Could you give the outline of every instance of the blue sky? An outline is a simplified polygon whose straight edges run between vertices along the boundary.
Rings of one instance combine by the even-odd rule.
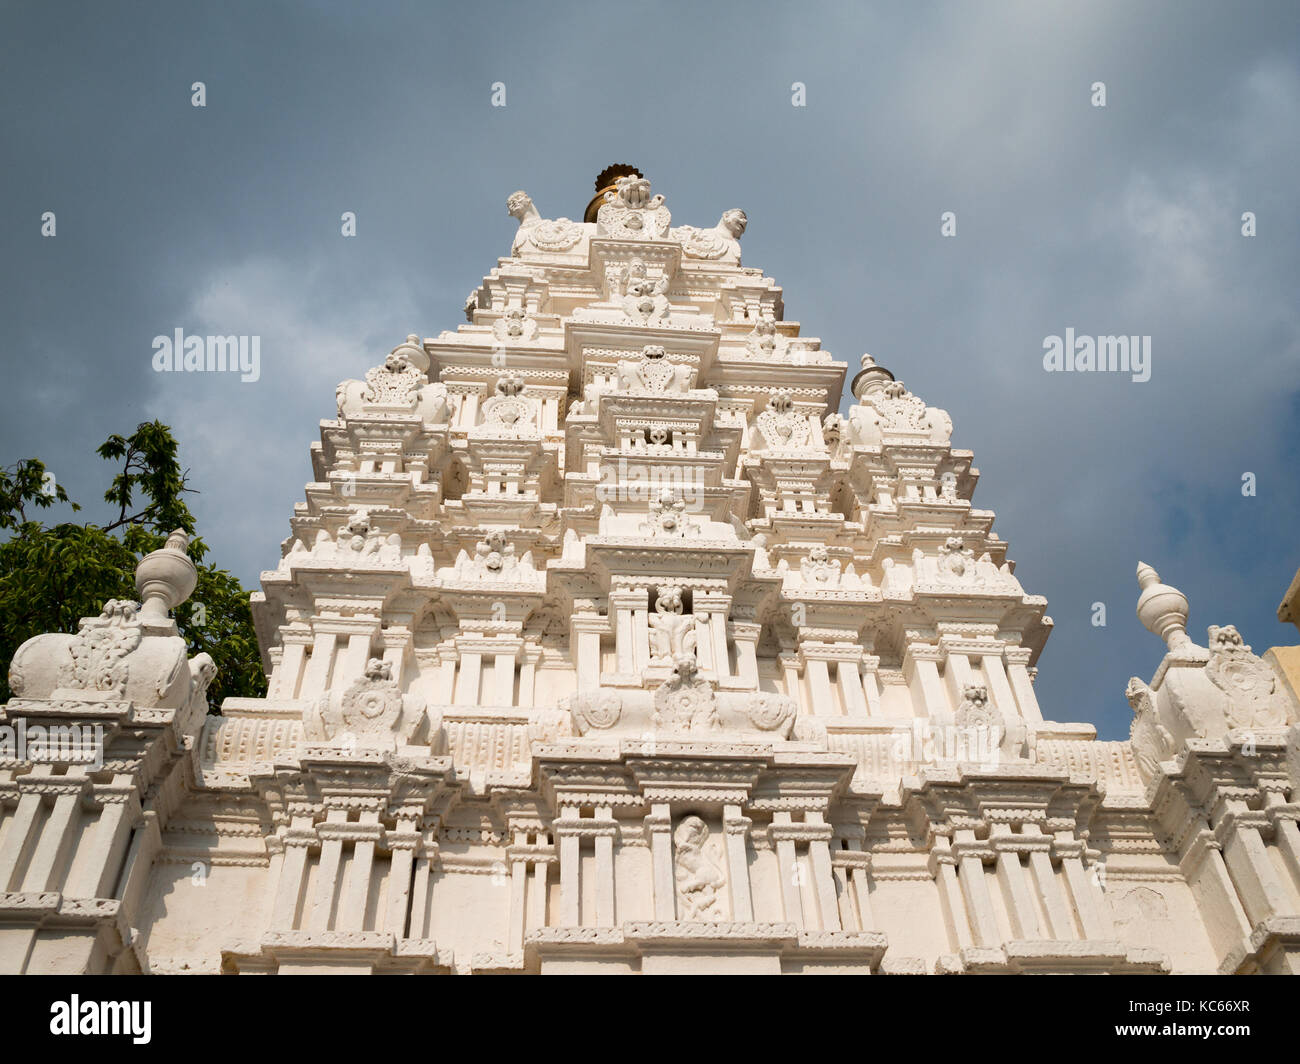
[[[359,376],[407,334],[455,329],[465,297],[511,243],[505,196],[524,187],[547,217],[581,215],[597,171],[615,160],[642,166],[680,223],[712,224],[727,206],[748,211],[744,256],[784,286],[786,315],[852,368],[865,350],[954,420],[954,446],[972,449],[982,476],[975,504],[993,511],[1027,591],[1047,596],[1056,628],[1040,661],[1039,696],[1049,719],[1095,721],[1106,738],[1127,734],[1126,678],[1153,673],[1163,648],[1133,617],[1139,557],[1190,596],[1194,639],[1211,623],[1235,623],[1256,650],[1297,639],[1274,611],[1300,561],[1297,402],[1300,237],[1295,196],[1300,160],[1300,8],[1293,4],[555,4],[5,4],[0,11],[0,263],[0,346],[7,402],[0,426],[0,464],[39,455],[83,505],[96,502],[109,472],[92,451],[108,435],[157,416],[174,427],[198,494],[192,502],[213,557],[250,584],[274,562],[309,473],[308,448],[342,378]],[[175,330],[262,336],[261,380],[153,373],[151,339]],[[1043,372],[1043,338],[1065,332],[1152,336],[1152,379]],[[340,236],[341,212],[357,212],[357,237]],[[957,236],[940,236],[942,212],[957,212]],[[792,82],[807,85],[807,107],[791,107]],[[191,107],[192,82],[205,82],[207,107]],[[43,211],[56,212],[57,236],[41,237]],[[507,107],[490,106],[495,81],[505,82]],[[1257,235],[1242,236],[1242,212],[1255,212]],[[1090,104],[1095,81],[1106,83],[1106,107]],[[1095,601],[1107,605],[1106,627],[1091,625]],[[1244,472],[1256,474],[1257,494],[1241,495]]]

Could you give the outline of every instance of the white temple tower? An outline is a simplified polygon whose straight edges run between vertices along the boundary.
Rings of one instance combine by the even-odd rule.
[[[347,381],[312,453],[313,479],[253,609],[270,679],[266,699],[231,699],[200,728],[192,710],[172,710],[173,783],[137,803],[141,842],[91,894],[116,899],[130,933],[98,927],[100,967],[165,971],[677,972],[1294,971],[1300,966],[1300,849],[1294,700],[1231,628],[1212,628],[1205,649],[1185,634],[1186,600],[1142,566],[1140,616],[1170,647],[1150,686],[1133,679],[1134,740],[1097,743],[1092,725],[1055,722],[1034,697],[1035,662],[1051,627],[1044,600],[1021,587],[989,511],[974,507],[972,454],[951,446],[952,422],[864,355],[847,416],[838,413],[848,367],[785,318],[781,287],[740,258],[745,213],[729,209],[713,227],[674,226],[668,206],[633,166],[605,170],[584,222],[544,218],[523,191],[507,203],[519,226],[510,248],[467,300],[467,323],[427,341],[411,335],[360,380]],[[0,767],[0,870],[11,892],[57,893],[57,868],[29,873],[33,842],[52,830],[27,786],[36,767]],[[0,937],[0,964],[27,971],[62,902],[39,920],[18,921],[26,959],[12,961]],[[87,776],[75,849],[94,842],[97,782]],[[45,699],[78,696],[17,682],[6,720]]]

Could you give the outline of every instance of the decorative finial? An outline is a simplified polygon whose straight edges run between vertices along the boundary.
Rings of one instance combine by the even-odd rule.
[[[141,618],[146,623],[167,623],[169,610],[184,602],[193,591],[197,581],[197,571],[188,554],[189,537],[185,531],[178,529],[169,536],[164,547],[145,556],[137,566],[135,576],[136,587],[142,601]]]
[[[1163,638],[1170,652],[1190,649],[1195,645],[1185,631],[1189,608],[1188,599],[1176,588],[1161,583],[1158,572],[1152,567],[1139,561],[1136,572],[1139,585],[1142,590],[1136,609],[1138,618],[1147,629]]]
[[[878,364],[870,354],[864,353],[861,358],[861,370],[854,378],[851,384],[851,392],[860,402],[868,392],[885,383],[894,381],[894,375],[886,368]]]

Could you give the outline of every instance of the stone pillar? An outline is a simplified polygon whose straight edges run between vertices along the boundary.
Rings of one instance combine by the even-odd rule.
[[[389,834],[388,841],[391,855],[384,929],[398,940],[408,937],[408,916],[411,906],[412,883],[415,855],[420,838],[415,819],[404,817],[398,819],[396,831]]]
[[[538,860],[533,861],[527,904],[527,927],[533,929],[541,928],[547,926],[547,902],[550,860]]]
[[[504,645],[493,654],[492,704],[500,706],[513,706],[515,702],[515,670],[517,658],[522,645],[521,641],[499,639],[494,641]]]
[[[526,922],[526,902],[528,861],[520,854],[507,855],[510,863],[510,896],[509,919],[507,935],[507,950],[511,953],[522,953]],[[514,848],[518,848],[523,841],[524,833],[516,829],[513,834]]]
[[[785,682],[785,693],[799,702],[802,710],[804,703],[800,680],[800,657],[794,654],[782,653],[778,659],[783,670]]]
[[[371,650],[371,635],[369,631],[362,632],[352,631],[348,637],[347,646],[330,687],[345,687],[363,676]],[[395,679],[401,678],[395,674]]]
[[[599,686],[601,669],[600,636],[607,630],[608,624],[607,619],[594,614],[588,613],[571,617],[571,644],[575,649],[575,662],[577,669],[577,689],[589,689]]]
[[[646,596],[633,591],[618,591],[609,593],[609,611],[614,620],[615,633],[616,671],[621,675],[631,675],[637,671],[635,647],[635,625],[634,614],[637,606],[645,607]]]
[[[1003,652],[1009,682],[1021,716],[1028,722],[1040,722],[1044,719],[1035,694],[1028,669],[1031,652],[1028,648],[1014,647],[1006,647]]]
[[[941,902],[947,915],[955,942],[955,947],[958,951],[973,947],[972,926],[957,870],[957,859],[952,851],[950,839],[937,837],[929,859],[929,871],[936,881]]]
[[[871,864],[871,854],[864,849],[865,832],[861,826],[849,825],[840,829],[847,843],[848,849],[831,849],[831,860],[838,877],[837,882],[844,892],[846,900],[844,907],[851,914],[856,908],[857,918],[857,930],[873,930],[875,922],[870,897],[870,887],[869,876]]]
[[[1085,844],[1067,831],[1057,831],[1053,840],[1053,851],[1059,859],[1076,913],[1085,938],[1107,940],[1115,938],[1108,906],[1103,898],[1101,887],[1094,876],[1084,867]]]
[[[676,919],[676,904],[671,832],[672,828],[670,806],[662,801],[652,804],[651,814],[645,818],[645,825],[650,834],[653,876],[653,892],[655,919],[659,921],[671,921]]]
[[[610,806],[597,807],[596,814],[599,824],[594,827],[595,863],[595,921],[597,926],[612,927],[615,923],[615,891],[613,847],[617,828]]]
[[[1248,810],[1243,798],[1229,798],[1227,811],[1216,826],[1216,833],[1223,843],[1223,858],[1249,921],[1255,925],[1271,916],[1293,912],[1287,893],[1260,833],[1260,828],[1268,826],[1267,814]]]
[[[837,678],[841,691],[841,696],[846,715],[854,716],[868,716],[868,709],[857,657],[842,657],[837,664]]]
[[[310,811],[293,810],[291,822],[284,835],[284,853],[272,909],[271,930],[296,930],[298,912],[305,881],[309,845],[317,840]]]
[[[756,650],[761,633],[761,625],[753,622],[732,622],[730,626],[732,636],[737,649],[737,661],[738,677],[742,682],[743,686],[749,689],[758,689],[759,679]]]
[[[883,716],[880,685],[878,672],[880,661],[879,657],[871,654],[863,655],[863,669],[861,677],[868,714],[872,717],[879,717]]]
[[[1000,936],[984,870],[984,859],[993,856],[993,851],[986,844],[976,840],[973,829],[957,829],[952,849],[958,865],[958,877],[971,927],[975,945],[983,947],[996,947],[1001,945]]]
[[[20,796],[16,808],[9,821],[0,850],[0,893],[18,889],[17,873],[36,840],[33,829],[43,803],[40,792],[23,788],[20,783]],[[49,766],[39,765],[33,767],[31,775],[49,776]]]
[[[1025,823],[1022,827],[1022,845],[1027,851],[1034,888],[1041,899],[1048,919],[1050,937],[1057,940],[1070,940],[1075,937],[1074,928],[1060,883],[1055,873],[1050,856],[1052,841],[1050,837],[1044,835],[1040,826],[1034,823]]]
[[[831,690],[826,648],[810,644],[800,645],[800,655],[803,660],[804,670],[809,679],[810,699],[811,714],[818,716],[828,716],[836,713],[836,703]]]
[[[905,675],[911,689],[917,717],[928,717],[948,712],[949,706],[938,671],[938,664],[944,656],[938,647],[925,644],[910,644],[906,650],[903,663]]]
[[[518,703],[521,708],[532,708],[535,704],[536,668],[541,656],[541,648],[534,646],[525,646],[522,652],[522,663],[520,669],[520,677]]]
[[[65,872],[65,865],[75,839],[83,792],[88,783],[82,766],[71,766],[66,776],[43,784],[45,792],[54,796],[53,808],[41,830],[23,881],[22,891],[32,893],[42,893],[59,889]]]
[[[989,695],[995,709],[1004,720],[1009,722],[1014,721],[1021,716],[1018,705],[1008,681],[1001,654],[1001,647],[980,655]]]
[[[796,833],[788,829],[793,828],[791,812],[779,810],[773,813],[772,836],[776,846],[783,904],[784,918],[802,930],[805,926],[798,875],[796,871],[797,859],[795,839]]]
[[[299,694],[300,698],[315,698],[324,693],[329,681],[337,637],[335,632],[316,629],[310,658],[306,666]]]
[[[822,811],[810,810],[805,813],[805,821],[808,849],[818,903],[822,930],[842,930],[829,845],[833,833],[831,827],[825,823]]]
[[[639,675],[649,664],[648,588],[637,588],[636,592],[639,601],[632,607],[632,644],[633,656],[632,661],[634,674]]]
[[[346,880],[340,899],[339,910],[335,925],[341,931],[363,931],[368,903],[373,862],[376,844],[383,834],[378,808],[361,809],[359,823],[349,826],[349,833],[352,838],[352,858],[349,864]]]
[[[580,871],[580,836],[578,832],[579,809],[575,806],[563,806],[554,824],[560,851],[560,872],[561,900],[560,925],[568,927],[581,926]]]
[[[268,693],[269,697],[291,699],[296,697],[304,666],[306,649],[313,639],[310,632],[283,625],[280,630],[283,650],[280,662],[275,673],[275,681]]]
[[[997,879],[1001,886],[1013,938],[1020,940],[1034,940],[1042,938],[1024,867],[1021,863],[1019,841],[1012,832],[1010,826],[1004,823],[996,823],[992,825],[989,843],[996,856]]]
[[[316,888],[308,929],[314,931],[329,930],[333,915],[334,899],[341,862],[344,836],[346,832],[347,810],[340,808],[330,808],[327,814],[326,822],[317,828],[317,833],[322,841]]]
[[[477,650],[465,650],[460,653],[454,700],[455,705],[479,705],[479,693],[481,677],[481,653]]]
[[[84,861],[74,863],[74,878],[70,879],[63,892],[70,898],[109,897],[113,890],[129,837],[131,822],[139,817],[141,810],[138,797],[128,775],[119,773],[111,784],[93,785],[92,790],[94,799],[100,806],[99,819],[88,829],[87,852]]]
[[[748,860],[747,843],[751,821],[745,817],[739,805],[726,804],[723,811],[723,829],[725,834],[731,902],[731,916],[734,921],[749,922],[754,919]]]

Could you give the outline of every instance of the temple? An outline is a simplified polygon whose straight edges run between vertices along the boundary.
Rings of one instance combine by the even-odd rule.
[[[510,248],[468,296],[465,324],[426,340],[413,334],[357,379],[346,381],[311,453],[312,478],[253,606],[269,693],[207,709],[211,661],[189,659],[170,612],[194,587],[183,532],[139,565],[140,603],[111,602],[76,633],[37,636],[14,656],[0,748],[0,971],[196,973],[1300,973],[1300,707],[1278,654],[1254,655],[1231,625],[1211,627],[1203,644],[1186,631],[1188,601],[1146,564],[1137,565],[1137,614],[1152,636],[1152,677],[1127,679],[1132,739],[1108,743],[1035,697],[1036,661],[1052,628],[1045,601],[1022,588],[990,511],[975,507],[972,453],[953,447],[951,419],[865,354],[849,383],[853,405],[840,412],[849,367],[785,317],[782,287],[740,257],[746,213],[727,209],[714,225],[680,225],[636,166],[605,170],[581,221],[545,217],[524,191],[509,196]]]

